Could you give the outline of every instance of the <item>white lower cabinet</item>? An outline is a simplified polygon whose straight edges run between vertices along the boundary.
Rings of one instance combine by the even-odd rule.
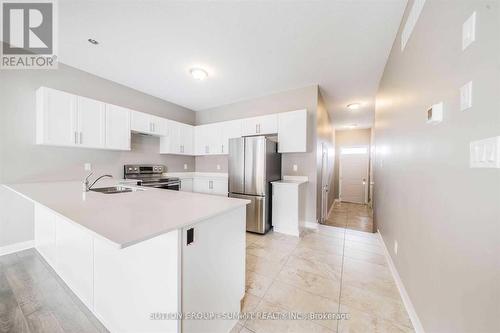
[[[193,192],[193,179],[191,178],[180,179],[181,184],[180,187],[180,191],[191,192]]]
[[[227,196],[228,192],[228,183],[227,179],[214,177],[213,178],[205,177],[197,177],[193,179],[193,192],[211,194],[225,196]]]
[[[93,238],[89,232],[58,216],[55,216],[56,252],[57,261],[56,265],[58,274],[72,290],[83,302],[86,306],[91,308],[93,304]]]
[[[94,313],[111,332],[179,332],[179,322],[175,320],[151,320],[151,315],[159,312],[164,313],[177,313],[179,309],[179,292],[180,288],[179,273],[180,266],[179,245],[179,231],[175,230],[171,232],[123,249],[120,249],[104,240],[94,239],[94,253],[95,257],[94,274]]]
[[[38,204],[35,204],[34,209],[34,226],[35,246],[38,251],[50,265],[55,266],[56,264],[56,241],[55,237],[56,233],[55,228],[56,228],[55,215],[50,211],[43,207]]]

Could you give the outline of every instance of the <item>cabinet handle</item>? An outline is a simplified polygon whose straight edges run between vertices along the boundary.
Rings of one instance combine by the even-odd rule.
[[[205,153],[209,153],[209,146],[205,146]]]
[[[82,144],[83,142],[83,132],[80,132],[79,135],[79,143]]]
[[[224,153],[224,144],[222,144],[221,147],[221,152]]]
[[[156,130],[156,128],[155,123],[152,123],[153,132],[157,131]]]
[[[255,132],[258,133],[258,124],[256,124],[255,127]]]
[[[76,130],[74,133],[74,143],[77,144],[78,144],[78,133]]]
[[[213,181],[209,181],[209,189],[213,189]]]

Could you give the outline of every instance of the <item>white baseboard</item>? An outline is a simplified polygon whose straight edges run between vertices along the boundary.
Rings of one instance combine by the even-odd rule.
[[[0,256],[9,254],[25,250],[34,247],[34,242],[35,241],[31,240],[30,241],[20,242],[1,247],[0,248]]]
[[[313,229],[318,229],[318,224],[317,222],[305,221],[300,225],[306,228]]]
[[[425,333],[422,325],[414,307],[408,294],[401,279],[386,245],[380,232],[377,229],[377,233],[383,245],[384,251],[390,270],[400,294],[405,307],[407,311],[411,321],[414,329],[416,333]]]

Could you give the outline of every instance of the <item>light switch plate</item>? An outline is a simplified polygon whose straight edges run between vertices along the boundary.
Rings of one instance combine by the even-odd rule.
[[[298,167],[295,163],[293,166],[293,171],[296,171],[294,172],[298,171]]]
[[[500,168],[500,136],[496,136],[498,137],[494,137],[476,141],[470,143],[470,168]]]
[[[476,12],[472,12],[474,13],[464,22],[462,30],[462,50],[464,50],[471,44],[475,41],[475,36],[476,16]]]
[[[218,169],[216,170],[221,170],[221,168],[220,164],[217,164],[216,168]]]
[[[396,256],[398,252],[398,243],[396,239],[394,242],[394,252]]]
[[[472,107],[472,81],[470,81],[460,88],[460,107],[461,111],[462,111],[466,110]]]
[[[187,170],[188,169],[188,165],[186,164],[184,164],[184,170]]]
[[[84,170],[87,171],[92,171],[92,168],[91,163],[84,163]]]

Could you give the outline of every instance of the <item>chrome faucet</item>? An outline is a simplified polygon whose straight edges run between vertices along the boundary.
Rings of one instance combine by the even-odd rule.
[[[95,184],[101,179],[105,177],[107,177],[112,178],[114,176],[106,174],[99,177],[91,184],[89,186],[89,178],[92,176],[94,172],[91,172],[85,179],[83,183],[84,191],[86,192],[90,191]]]

